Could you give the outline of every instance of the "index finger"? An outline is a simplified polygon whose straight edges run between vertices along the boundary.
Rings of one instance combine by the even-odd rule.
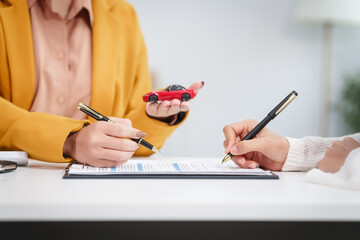
[[[105,134],[109,135],[110,136],[126,138],[133,138],[137,139],[138,138],[142,138],[146,136],[146,133],[132,127],[124,125],[120,123],[114,123],[110,124],[107,124],[105,130]]]
[[[116,123],[120,123],[125,125],[128,126],[132,126],[132,123],[130,119],[125,118],[109,117],[109,119]]]
[[[228,153],[229,152],[231,147],[236,143],[236,138],[238,137],[241,139],[257,125],[257,121],[250,119],[244,121],[231,124],[228,125],[224,127],[223,131],[226,139],[227,144],[225,148],[226,148],[226,153]]]
[[[235,144],[237,135],[234,128],[233,129],[232,125],[227,125],[223,128],[223,132],[225,136],[226,141],[224,145],[225,145],[225,153],[229,153],[231,147]]]

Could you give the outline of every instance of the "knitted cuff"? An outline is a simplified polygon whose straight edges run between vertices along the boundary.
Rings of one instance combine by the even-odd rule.
[[[304,170],[303,162],[305,150],[305,146],[304,142],[300,139],[291,138],[287,137],[287,139],[289,142],[290,146],[287,158],[282,168],[282,171],[299,171]]]

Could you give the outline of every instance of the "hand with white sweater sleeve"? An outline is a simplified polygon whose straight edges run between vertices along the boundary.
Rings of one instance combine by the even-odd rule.
[[[323,159],[327,150],[332,147],[333,143],[339,141],[343,141],[347,137],[353,138],[356,142],[360,143],[360,133],[356,133],[356,134],[335,138],[308,137],[306,137],[299,139],[291,138],[287,138],[290,145],[288,155],[284,164],[281,171],[307,171],[318,166],[319,162]]]
[[[342,137],[336,138],[306,137],[300,139],[286,138],[275,133],[265,127],[256,135],[254,139],[241,141],[258,123],[254,120],[249,119],[244,121],[226,125],[223,130],[225,137],[224,146],[226,155],[229,152],[233,155],[232,159],[234,163],[243,168],[255,168],[259,166],[263,168],[275,171],[307,171],[317,167],[321,170],[327,172],[336,172],[343,165],[346,158],[352,150],[360,147],[360,133]]]

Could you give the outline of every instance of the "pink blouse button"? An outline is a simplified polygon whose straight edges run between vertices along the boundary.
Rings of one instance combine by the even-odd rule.
[[[57,57],[59,60],[64,59],[64,54],[63,53],[59,53],[58,52]]]
[[[62,97],[58,97],[57,100],[58,103],[60,104],[64,103],[64,98]]]

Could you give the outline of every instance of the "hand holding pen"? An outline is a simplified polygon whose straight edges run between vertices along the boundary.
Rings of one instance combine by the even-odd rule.
[[[65,142],[63,149],[64,154],[69,156],[81,163],[97,167],[110,167],[119,166],[127,162],[133,155],[135,151],[139,146],[138,143],[129,139],[142,139],[146,134],[132,127],[132,123],[129,119],[111,118],[110,120],[115,123],[110,124],[104,121],[97,121],[83,128],[69,137]]]
[[[252,140],[240,141],[240,138],[246,135],[259,124],[257,121],[251,119],[225,126],[223,130],[226,140],[224,141],[225,153],[232,153],[233,157],[231,159],[234,163],[243,168],[255,168],[259,166],[273,171],[280,171],[285,161],[288,154],[289,144],[285,137],[279,135],[267,128],[263,128]]]
[[[226,139],[224,142],[225,151],[227,154],[223,160],[222,163],[226,162],[231,159],[239,166],[245,168],[254,168],[260,165],[262,167],[275,171],[281,169],[287,157],[289,146],[287,139],[276,134],[264,127],[273,119],[293,101],[296,98],[297,94],[294,90],[286,97],[259,123],[254,120],[249,120],[225,126],[223,130]]]
[[[115,121],[111,119],[110,119],[98,112],[86,105],[82,103],[79,103],[78,105],[78,109],[91,117],[98,121],[104,121],[110,123],[115,123]],[[143,139],[143,136],[144,138],[146,134],[144,133],[140,133],[138,134],[140,135],[135,138],[131,138],[129,139],[147,148],[152,151],[157,152],[155,153],[160,153],[160,151],[154,146]],[[128,119],[124,119],[126,120],[132,125],[130,120]]]

